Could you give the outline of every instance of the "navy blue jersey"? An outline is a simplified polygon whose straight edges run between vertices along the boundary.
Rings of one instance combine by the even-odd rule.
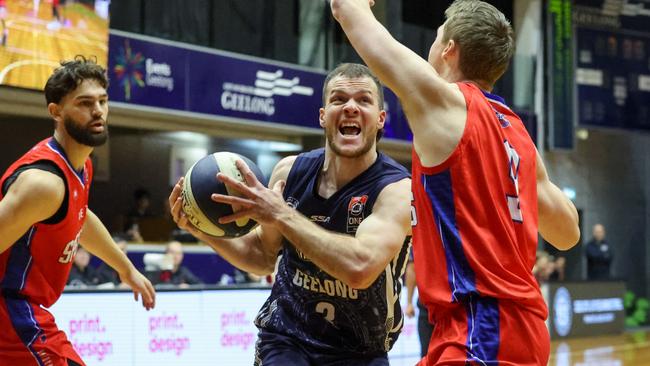
[[[262,330],[291,337],[297,340],[309,350],[316,352],[335,352],[344,356],[368,356],[387,353],[395,342],[403,325],[402,312],[399,302],[400,280],[405,268],[409,247],[406,243],[385,270],[369,288],[361,290],[352,288],[323,271],[307,258],[285,239],[275,283],[270,296],[258,314],[255,324]],[[324,148],[298,155],[288,176],[284,196],[287,203],[325,229],[346,234],[354,235],[361,222],[372,213],[373,206],[379,194],[385,186],[409,177],[406,169],[380,152],[376,162],[326,200],[318,195],[318,181],[324,162]]]

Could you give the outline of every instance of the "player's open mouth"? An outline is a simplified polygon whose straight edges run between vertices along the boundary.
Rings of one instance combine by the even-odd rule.
[[[349,123],[345,123],[340,126],[339,129],[340,134],[346,136],[354,136],[359,135],[361,131],[360,127],[356,124]]]

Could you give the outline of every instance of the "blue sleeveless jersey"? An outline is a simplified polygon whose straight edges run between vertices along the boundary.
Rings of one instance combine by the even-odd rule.
[[[326,273],[307,258],[285,239],[275,283],[270,296],[258,314],[256,324],[261,330],[293,337],[310,351],[355,356],[368,356],[386,353],[396,341],[403,324],[403,316],[399,301],[401,286],[400,280],[406,265],[409,247],[406,243],[385,270],[368,289],[354,289]],[[326,230],[353,235],[364,218],[369,216],[380,192],[385,186],[409,177],[407,170],[390,158],[380,153],[376,161],[369,168],[326,200],[318,195],[318,180],[324,161],[324,148],[298,155],[288,176],[284,196],[286,202]]]

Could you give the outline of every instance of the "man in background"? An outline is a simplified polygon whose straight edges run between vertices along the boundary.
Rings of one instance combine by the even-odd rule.
[[[606,280],[610,279],[610,269],[614,254],[611,247],[606,239],[606,234],[605,227],[599,223],[593,226],[592,233],[593,237],[587,244],[586,248],[587,268],[588,280]]]

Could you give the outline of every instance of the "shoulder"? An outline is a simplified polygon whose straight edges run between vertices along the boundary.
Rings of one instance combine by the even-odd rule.
[[[63,179],[59,176],[51,172],[39,169],[28,169],[20,174],[9,188],[8,193],[13,192],[14,194],[34,197],[38,197],[39,200],[56,200],[60,203],[63,198],[65,193],[65,184]]]
[[[382,208],[388,208],[388,209],[396,212],[401,208],[408,207],[410,211],[411,193],[411,179],[407,177],[404,178],[389,184],[382,188],[378,196],[373,209]]]
[[[379,156],[382,162],[382,168],[381,166],[382,171],[396,173],[403,174],[410,177],[410,173],[404,166],[393,159],[389,156],[381,152]]]
[[[293,155],[284,158],[279,161],[274,168],[269,181],[269,186],[273,186],[277,181],[282,180],[286,180],[298,156],[297,155]]]

